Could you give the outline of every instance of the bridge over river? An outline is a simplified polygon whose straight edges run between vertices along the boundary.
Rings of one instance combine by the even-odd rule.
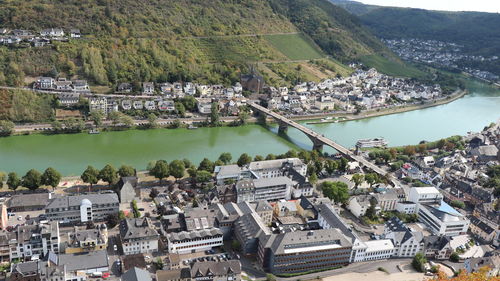
[[[313,142],[313,149],[318,150],[322,150],[323,146],[325,145],[333,148],[337,151],[342,155],[347,158],[358,162],[364,166],[372,170],[376,173],[382,176],[386,176],[387,172],[378,166],[372,163],[363,157],[356,154],[347,148],[320,134],[304,126],[281,115],[257,104],[252,102],[248,105],[255,110],[263,114],[270,116],[276,120],[279,126],[279,132],[285,133],[288,127],[293,127],[307,135],[309,139]]]

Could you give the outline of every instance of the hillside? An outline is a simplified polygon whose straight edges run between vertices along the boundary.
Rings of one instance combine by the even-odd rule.
[[[346,9],[355,15],[359,16],[361,22],[367,26],[376,36],[387,39],[402,38],[414,38],[452,42],[464,45],[464,51],[471,54],[487,56],[500,55],[500,14],[476,12],[454,12],[436,11],[406,8],[384,7],[364,4],[359,2],[342,0],[329,0],[332,2]]]
[[[0,84],[21,85],[23,80],[42,75],[77,77],[88,79],[91,83],[110,87],[119,82],[194,80],[202,82],[231,84],[238,80],[239,73],[248,71],[248,65],[256,63],[283,63],[289,72],[296,66],[297,60],[325,59],[327,55],[336,59],[325,63],[341,66],[338,62],[347,62],[366,55],[377,54],[397,60],[382,44],[363,27],[356,17],[324,0],[132,0],[111,1],[103,0],[8,0],[0,1],[0,27],[38,31],[44,28],[61,27],[66,30],[77,27],[85,37],[67,42],[56,42],[51,46],[32,48],[16,48],[0,47]],[[316,63],[310,63],[310,74],[319,71]],[[302,46],[306,51],[302,53],[287,44]],[[270,76],[281,76],[271,70]]]

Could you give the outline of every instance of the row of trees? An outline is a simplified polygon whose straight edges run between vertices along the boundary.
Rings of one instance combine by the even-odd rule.
[[[14,172],[12,172],[7,175],[0,171],[0,184],[7,180],[7,184],[10,189],[15,190],[21,186],[25,187],[31,190],[35,190],[42,186],[50,186],[54,188],[58,185],[62,177],[62,176],[58,171],[53,168],[49,167],[42,173],[35,169],[30,170],[21,178]]]

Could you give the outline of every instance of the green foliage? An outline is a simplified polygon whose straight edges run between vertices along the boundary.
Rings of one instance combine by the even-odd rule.
[[[232,159],[232,155],[230,153],[226,152],[222,153],[219,157],[218,160],[221,160],[225,165],[226,163],[226,165],[230,163]]]
[[[302,34],[280,34],[276,35],[265,35],[264,38],[272,45],[291,60],[306,60],[317,59],[323,57],[320,50],[315,46],[313,42]]]
[[[345,204],[349,198],[348,185],[342,182],[334,182],[326,181],[321,184],[321,188],[323,192],[324,195],[335,202],[337,202]]]
[[[363,184],[364,178],[365,177],[361,174],[354,174],[351,179],[354,184],[355,184],[355,188],[357,188],[362,182]]]
[[[420,78],[424,78],[428,75],[426,73],[408,64],[403,62],[398,59],[393,58],[389,59],[380,55],[374,54],[376,55],[369,55],[361,57],[360,59],[362,63],[369,67],[374,67],[379,71],[388,75],[392,76],[401,77]]]
[[[219,126],[220,124],[220,118],[219,113],[218,104],[214,102],[214,103],[211,104],[210,122],[210,124],[213,126]]]
[[[459,262],[460,258],[458,253],[457,252],[453,252],[450,256],[450,261],[455,262]]]
[[[44,172],[41,177],[41,182],[43,185],[50,186],[54,188],[57,187],[62,177],[61,173],[51,167],[48,167]]]
[[[453,207],[458,208],[465,209],[465,203],[461,201],[457,200],[454,200],[450,202],[450,205]]]
[[[108,164],[100,170],[99,175],[99,179],[108,183],[109,186],[116,183],[118,180],[119,179],[117,170],[112,166],[112,165]]]
[[[15,124],[13,122],[6,120],[0,120],[0,136],[7,136],[11,135],[14,131]]]
[[[197,170],[195,176],[195,181],[198,183],[205,183],[210,181],[212,177],[212,174],[209,172],[205,170]]]
[[[266,273],[266,281],[276,281],[276,277],[272,274],[268,273],[267,275]]]
[[[127,165],[121,165],[118,171],[119,176],[122,177],[130,177],[135,175],[136,173],[135,168],[131,166]]]
[[[149,172],[149,174],[160,180],[160,183],[164,177],[165,178],[169,176],[169,167],[168,163],[164,160],[158,160]]]
[[[309,182],[313,185],[317,185],[316,184],[318,180],[318,178],[316,174],[312,174],[309,178]]]
[[[425,270],[425,265],[427,262],[426,258],[425,257],[422,253],[417,253],[414,257],[412,261],[412,265],[416,271],[417,270],[419,272],[424,272]]]
[[[158,117],[153,113],[151,113],[147,116],[148,122],[148,126],[151,128],[156,128],[158,126],[157,121]]]
[[[101,111],[93,111],[91,112],[90,113],[90,119],[94,122],[95,126],[101,126],[103,121],[104,115]]]
[[[17,89],[13,90],[0,89],[0,120],[9,120],[15,122],[39,122],[51,120],[54,116],[53,106],[54,102],[54,95],[38,94],[31,91],[21,90]],[[4,133],[8,132],[11,125],[11,123],[2,123],[0,130],[4,131],[3,126],[7,129]]]
[[[141,214],[139,210],[138,209],[136,200],[133,200],[132,203],[132,209],[134,218],[140,218],[141,216]]]
[[[7,177],[7,174],[5,173],[6,172],[0,171],[0,187],[3,186],[3,182],[6,181]]]
[[[23,186],[31,190],[35,190],[39,188],[42,184],[42,174],[38,171],[34,169],[30,169],[23,177],[22,180],[22,186]]]
[[[241,167],[242,167],[248,164],[252,161],[252,159],[247,153],[242,153],[237,161],[237,165]]]
[[[169,165],[169,171],[170,175],[177,179],[184,177],[185,171],[185,166],[183,161],[179,160],[173,160]]]
[[[84,172],[82,173],[81,178],[83,182],[90,184],[90,188],[91,187],[98,182],[99,178],[99,170],[91,166],[88,166]]]
[[[239,241],[235,239],[234,238],[231,242],[231,249],[234,251],[240,251],[241,249],[241,245]]]
[[[200,163],[198,169],[200,171],[206,171],[210,173],[212,173],[214,170],[214,163],[207,158],[204,158]]]
[[[7,186],[12,190],[16,190],[21,184],[21,180],[15,172],[10,172],[8,175],[7,182]]]

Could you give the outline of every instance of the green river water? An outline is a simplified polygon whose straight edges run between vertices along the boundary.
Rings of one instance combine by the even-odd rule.
[[[292,148],[311,149],[312,144],[306,136],[291,127],[285,137],[278,136],[275,126],[268,129],[258,125],[248,125],[240,127],[200,128],[195,130],[179,129],[136,130],[113,132],[104,132],[97,135],[81,134],[13,136],[0,139],[0,171],[14,171],[21,175],[31,168],[42,170],[50,166],[60,171],[65,175],[79,175],[90,164],[100,169],[109,162],[117,167],[122,164],[132,165],[142,171],[150,161],[160,159],[169,160],[187,158],[197,164],[205,157],[214,160],[223,152],[231,152],[235,161],[243,151],[253,155],[281,154]],[[422,140],[434,140],[453,135],[464,135],[471,131],[480,131],[483,127],[500,119],[500,90],[478,82],[469,82],[468,89],[470,94],[458,100],[448,104],[425,109],[349,122],[324,124],[306,125],[345,146],[352,147],[359,138],[385,137],[391,146],[411,144],[415,144]],[[333,152],[327,147],[326,151]]]

